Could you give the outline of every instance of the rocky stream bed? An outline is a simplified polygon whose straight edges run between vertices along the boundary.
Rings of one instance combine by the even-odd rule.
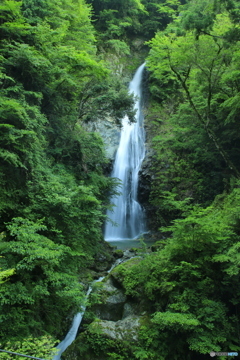
[[[104,351],[111,353],[115,349],[123,347],[127,348],[138,341],[138,333],[140,328],[147,320],[146,304],[127,295],[123,286],[124,276],[124,268],[128,268],[139,263],[146,254],[146,252],[154,251],[154,247],[149,249],[144,248],[136,249],[136,248],[123,251],[118,249],[113,250],[112,255],[115,260],[115,266],[109,273],[109,262],[107,265],[107,256],[103,254],[99,255],[99,259],[94,264],[91,270],[91,275],[96,278],[100,276],[105,276],[101,282],[97,282],[93,285],[93,289],[89,297],[89,302],[80,327],[79,332],[75,340],[61,356],[61,360],[105,360]]]

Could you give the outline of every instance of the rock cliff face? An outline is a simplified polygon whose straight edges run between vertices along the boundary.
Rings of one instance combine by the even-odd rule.
[[[120,138],[120,129],[115,122],[113,118],[109,117],[104,118],[106,119],[96,119],[93,121],[89,122],[85,125],[83,125],[87,131],[99,133],[101,136],[105,145],[106,154],[109,159],[109,160],[113,161],[119,144]]]
[[[147,221],[147,225],[148,229],[153,229],[155,209],[150,203],[149,200],[151,189],[151,184],[154,177],[154,173],[152,169],[152,160],[154,155],[154,151],[152,147],[148,120],[146,115],[148,110],[149,93],[148,86],[148,79],[149,75],[147,70],[144,71],[143,78],[142,87],[143,91],[142,95],[143,99],[143,111],[145,115],[144,118],[144,126],[146,139],[145,142],[145,151],[146,149],[145,157],[143,161],[142,166],[139,173],[139,181],[138,196],[140,204],[144,207],[146,214]]]

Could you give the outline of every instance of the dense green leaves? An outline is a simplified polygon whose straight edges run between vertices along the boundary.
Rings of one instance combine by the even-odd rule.
[[[150,89],[153,99],[149,113],[149,120],[152,120],[153,145],[156,152],[153,170],[158,178],[153,182],[151,200],[158,209],[159,222],[163,224],[180,215],[185,208],[181,202],[188,199],[192,202],[209,204],[216,194],[221,192],[224,185],[231,175],[239,178],[239,170],[237,158],[239,153],[239,128],[237,118],[239,114],[238,101],[238,41],[236,37],[230,43],[227,39],[230,32],[235,31],[238,27],[231,19],[229,8],[217,2],[202,2],[194,1],[182,7],[181,16],[168,26],[164,32],[159,32],[149,43],[151,48],[147,63],[150,70]],[[197,23],[191,20],[187,23],[189,17],[196,19]],[[207,19],[209,15],[209,24],[203,24]]]
[[[143,28],[148,24],[147,37],[157,29],[163,30],[169,20],[173,20],[166,30],[160,32],[148,43],[151,48],[147,61],[150,80],[150,98],[147,113],[148,128],[154,149],[151,185],[151,202],[155,208],[154,219],[157,227],[162,226],[155,235],[159,239],[157,251],[146,255],[143,260],[135,259],[114,269],[113,275],[123,286],[130,302],[138,303],[138,312],[145,315],[136,345],[128,343],[131,359],[178,360],[206,359],[210,351],[240,351],[238,330],[240,294],[238,290],[239,274],[239,179],[239,133],[239,50],[239,26],[236,21],[239,5],[234,1],[189,1],[181,6],[178,2],[142,1],[146,11],[154,15],[149,19],[146,13],[139,14],[137,18],[143,18]],[[96,29],[105,29],[105,34],[99,38],[124,40],[137,29],[125,22],[126,30],[122,30],[121,19],[127,20],[125,13],[118,18],[114,6],[121,8],[121,2],[110,7],[108,2],[93,1],[97,16]],[[95,339],[105,352],[108,344],[110,358],[128,359],[129,355],[119,348],[113,353],[108,339],[98,334],[89,340],[85,332],[87,347],[100,359],[99,349],[93,344]]]
[[[1,191],[0,198],[1,230],[0,247],[2,255],[1,260],[0,318],[1,338],[26,336],[30,333],[38,337],[46,332],[56,335],[62,334],[62,327],[66,325],[66,316],[79,310],[83,297],[83,292],[78,280],[79,274],[91,261],[102,245],[102,225],[105,218],[104,212],[108,206],[108,193],[114,193],[114,181],[102,174],[107,162],[101,137],[82,129],[81,123],[96,117],[103,117],[110,113],[117,120],[127,113],[134,115],[132,110],[133,100],[120,80],[114,81],[114,77],[104,63],[97,58],[95,43],[95,31],[91,23],[91,9],[83,0],[63,1],[53,0],[49,1],[25,0],[21,2],[5,0],[1,3],[1,14],[0,29],[2,37],[0,48],[0,177]],[[96,98],[101,93],[100,99]]]
[[[0,28],[2,39],[0,47],[0,216],[0,325],[1,346],[11,350],[48,358],[55,342],[54,338],[44,338],[42,334],[49,333],[58,337],[68,325],[67,316],[77,311],[83,302],[84,292],[79,280],[81,273],[90,263],[102,245],[102,227],[108,202],[108,195],[114,193],[114,181],[106,177],[103,170],[107,163],[100,137],[83,129],[92,119],[112,116],[117,122],[127,114],[133,121],[132,99],[117,74],[112,75],[110,69],[117,63],[121,73],[123,58],[131,55],[131,41],[136,35],[142,42],[161,30],[148,44],[151,48],[147,62],[150,72],[150,88],[151,94],[147,118],[153,138],[154,158],[152,165],[151,202],[156,209],[155,222],[168,237],[159,242],[159,250],[128,267],[122,266],[119,270],[127,296],[139,303],[142,311],[146,311],[137,344],[124,348],[108,340],[86,333],[89,349],[99,355],[104,348],[109,359],[200,359],[213,350],[240,350],[236,332],[239,319],[239,184],[230,177],[238,177],[239,139],[239,26],[238,21],[239,5],[234,1],[196,1],[154,0],[88,1],[92,8],[82,0],[17,1],[3,0],[0,6]],[[109,57],[111,64],[107,66],[96,54],[97,45],[102,59]],[[226,192],[210,205],[216,195],[223,191],[225,185]],[[95,27],[91,23],[92,10]]]
[[[81,286],[78,284],[76,275],[69,270],[62,270],[64,264],[64,260],[74,257],[71,248],[64,245],[58,245],[44,235],[47,229],[40,221],[36,223],[22,218],[14,218],[11,223],[7,225],[7,230],[6,235],[1,242],[1,252],[4,256],[2,259],[3,266],[15,268],[15,273],[11,280],[3,284],[0,289],[1,295],[1,334],[16,335],[16,331],[19,327],[22,328],[22,332],[26,334],[29,326],[32,327],[32,332],[39,333],[42,326],[46,327],[48,321],[45,317],[50,310],[57,315],[59,311],[51,309],[51,302],[55,301],[56,303],[68,308],[73,306],[77,307],[81,299]],[[40,309],[36,312],[40,300],[42,301],[41,312],[45,313],[44,317],[38,313]],[[28,316],[36,311],[34,320],[29,321]],[[12,327],[10,330],[6,321],[12,322]],[[40,328],[37,332],[34,326],[38,323]],[[48,330],[52,331],[52,325],[48,324],[49,328]],[[75,305],[70,300],[74,296]],[[28,322],[28,327],[23,322]],[[78,252],[78,257],[82,255]],[[50,302],[47,298],[51,298]]]
[[[155,354],[164,353],[166,344],[170,345],[174,338],[174,346],[165,353],[166,359],[173,357],[179,359],[189,352],[189,359],[196,359],[195,351],[201,354],[206,354],[215,349],[215,351],[222,351],[226,348],[235,350],[239,349],[239,341],[235,335],[238,318],[237,311],[240,294],[235,283],[240,275],[237,269],[238,259],[237,255],[239,247],[237,242],[239,229],[239,187],[229,195],[218,197],[213,205],[205,209],[197,208],[189,213],[185,219],[175,220],[173,225],[164,230],[172,231],[172,237],[167,240],[165,246],[156,253],[152,253],[136,265],[123,267],[121,271],[124,275],[124,284],[127,294],[134,296],[137,300],[145,301],[145,305],[148,312],[152,312],[151,325],[143,329],[142,348],[153,350],[153,343],[158,344]],[[163,331],[166,336],[163,340]],[[188,350],[184,347],[188,345]]]
[[[136,35],[144,38],[145,39],[150,39],[156,32],[156,31],[164,29],[169,22],[177,16],[179,5],[185,1],[173,0],[125,0],[112,1],[106,0],[102,1],[96,0],[88,0],[88,4],[92,4],[94,11],[94,19],[96,22],[95,26],[98,31],[98,36],[99,44],[105,48],[106,44],[110,44],[111,39],[116,39],[130,43],[129,39]]]
[[[22,341],[8,341],[4,343],[4,351],[5,350],[25,355],[43,358],[46,360],[51,360],[56,351],[54,347],[56,340],[49,335],[44,335],[38,338],[30,337],[27,338]],[[1,352],[0,357],[1,360],[8,360],[13,358],[11,354]],[[3,346],[3,344],[1,344],[1,349]]]

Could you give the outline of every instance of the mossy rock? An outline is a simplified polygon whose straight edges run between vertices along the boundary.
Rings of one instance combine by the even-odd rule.
[[[101,334],[113,340],[124,341],[130,342],[130,343],[138,341],[138,332],[141,325],[140,321],[141,317],[139,316],[133,315],[121,320],[117,321],[97,320],[90,324],[89,329],[91,333]]]
[[[93,305],[90,309],[99,319],[106,320],[116,321],[121,319],[122,317],[125,301],[126,303],[126,296],[124,293],[123,289],[119,289],[114,286],[110,276],[106,281],[101,284],[101,286],[93,290],[92,296],[97,295],[98,299],[98,303]]]
[[[111,271],[110,276],[113,277],[114,280],[123,287],[123,283],[125,274],[125,271],[135,265],[141,262],[141,257],[134,257],[121,264],[117,266]]]
[[[157,241],[152,245],[151,246],[151,250],[152,252],[156,252],[160,250],[164,247],[164,243],[165,241],[166,240],[162,239]]]
[[[117,249],[113,252],[113,256],[118,259],[118,258],[122,258],[124,254],[124,253],[121,249]]]
[[[113,254],[114,250],[111,245],[105,244],[104,243],[104,247],[102,247],[94,257],[94,258],[91,265],[90,264],[90,269],[91,269],[97,272],[102,272],[107,270],[110,269],[111,266],[115,260],[115,258]]]
[[[122,358],[128,360],[133,358],[131,352],[130,347],[126,341],[124,342],[117,340],[112,339],[105,335],[102,331],[100,327],[100,321],[95,320],[93,328],[89,327],[85,332],[80,334],[76,339],[67,349],[62,355],[61,358],[63,360],[112,360],[111,353],[124,354]]]

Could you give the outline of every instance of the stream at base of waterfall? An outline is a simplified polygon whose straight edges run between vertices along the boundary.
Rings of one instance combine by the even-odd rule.
[[[141,83],[145,64],[142,64],[137,70],[132,80],[129,85],[129,93],[133,93],[137,98],[135,102],[136,118],[136,122],[130,124],[127,115],[122,121],[122,128],[119,146],[117,151],[111,176],[112,177],[120,179],[122,184],[120,191],[120,195],[112,198],[111,202],[114,206],[113,211],[107,211],[108,218],[118,226],[114,226],[111,222],[106,222],[104,237],[106,241],[116,241],[121,240],[134,239],[146,232],[145,217],[144,211],[137,199],[138,183],[138,174],[143,160],[145,156],[145,132],[143,126],[142,98]]]
[[[119,147],[116,156],[111,177],[115,177],[120,179],[122,184],[121,194],[111,199],[111,201],[115,206],[113,212],[108,211],[107,216],[115,223],[119,226],[113,226],[109,221],[105,227],[105,240],[108,241],[135,239],[146,231],[144,211],[137,200],[138,180],[138,174],[145,155],[145,134],[143,126],[143,114],[141,110],[141,82],[145,64],[142,64],[137,70],[132,80],[129,85],[129,92],[134,94],[137,98],[134,107],[136,111],[136,122],[131,124],[126,116],[122,121],[122,127]],[[57,345],[58,353],[53,358],[53,360],[61,360],[61,355],[75,339],[85,311],[86,306],[81,306],[80,312],[75,315],[70,329],[62,342]],[[93,288],[90,286],[86,294],[86,301]],[[120,262],[118,260],[108,272]],[[102,277],[93,282],[103,281]]]
[[[58,353],[53,357],[53,360],[61,360],[61,355],[67,348],[75,339],[84,314],[86,309],[86,306],[81,306],[81,311],[75,315],[70,329],[62,342],[59,343],[56,348],[58,349]],[[90,286],[86,294],[86,299],[87,299],[92,290],[92,287]],[[103,279],[101,278],[97,281],[101,281]]]
[[[62,342],[59,343],[56,348],[58,349],[58,353],[53,357],[53,360],[61,360],[61,355],[67,348],[75,339],[84,314],[86,309],[86,305],[82,306],[81,307],[81,311],[75,315],[70,329],[65,337]],[[87,300],[92,290],[92,287],[90,286],[86,294],[85,299],[86,300]],[[98,282],[102,281],[104,277],[100,277],[99,279],[94,281],[94,282]]]

